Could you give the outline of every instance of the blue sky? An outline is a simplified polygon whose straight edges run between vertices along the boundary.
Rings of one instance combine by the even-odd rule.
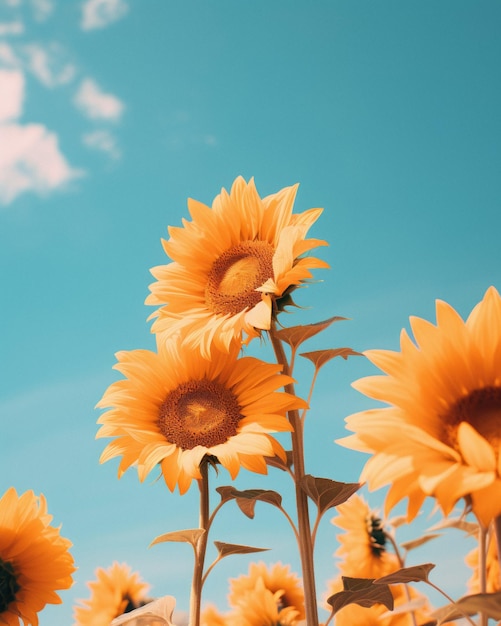
[[[147,0],[0,0],[0,277],[2,294],[0,342],[1,492],[12,486],[45,494],[55,522],[72,542],[78,572],[62,606],[49,607],[40,614],[40,626],[69,626],[75,599],[89,596],[85,584],[98,566],[107,567],[115,560],[128,563],[152,585],[152,595],[174,594],[180,610],[187,609],[192,554],[188,546],[169,544],[146,548],[155,535],[198,524],[195,488],[182,498],[151,479],[141,486],[133,470],[118,482],[115,463],[97,463],[105,442],[96,440],[96,402],[116,376],[112,370],[115,351],[153,347],[144,301],[152,279],[148,268],[167,262],[160,244],[169,224],[180,226],[189,196],[209,204],[222,187],[229,188],[236,176],[253,177],[262,196],[299,181],[296,212],[320,206],[326,210],[311,232],[330,243],[320,254],[332,267],[315,273],[321,281],[298,293],[303,309],[286,320],[290,324],[316,321],[335,315],[349,317],[312,341],[311,347],[398,348],[399,333],[411,314],[433,319],[435,298],[447,300],[465,317],[491,284],[501,289],[499,234],[501,225],[501,6],[497,0],[393,0],[257,1]],[[343,418],[370,405],[350,387],[351,381],[374,372],[362,357],[325,366],[319,378],[306,431],[309,473],[355,482],[366,458],[335,446],[333,440],[345,434]],[[274,547],[264,558],[299,566],[287,523],[261,505],[252,523],[228,504],[209,539]],[[434,560],[441,551],[449,590],[455,596],[465,592],[464,554],[471,546],[455,536],[408,556],[413,563]],[[249,557],[226,558],[208,580],[206,597],[225,609],[226,579],[247,571]],[[317,553],[319,588],[334,574],[335,531],[326,515],[321,528]],[[274,472],[267,479],[242,473],[237,487],[290,488]],[[303,390],[311,372],[306,364],[300,371]],[[375,507],[382,502],[381,493],[367,495]],[[229,476],[222,472],[217,484],[229,484]]]

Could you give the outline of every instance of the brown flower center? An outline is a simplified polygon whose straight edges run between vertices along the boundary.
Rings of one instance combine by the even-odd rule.
[[[261,301],[261,292],[254,291],[273,276],[273,262],[274,249],[272,245],[264,241],[245,241],[225,251],[213,264],[209,272],[205,292],[206,304],[214,313],[235,315],[248,308],[253,307]]]
[[[175,444],[183,449],[191,449],[197,446],[211,447],[226,442],[228,438],[236,434],[238,425],[243,416],[240,412],[240,407],[234,394],[223,385],[215,381],[204,379],[190,381],[181,384],[169,394],[160,407],[158,423],[160,431],[168,441]]]
[[[13,566],[9,561],[3,561],[0,557],[0,616],[4,613],[12,602],[15,601],[17,593],[21,588],[17,581]]]
[[[370,548],[373,554],[379,557],[386,550],[385,546],[387,538],[383,525],[382,520],[374,515],[369,515],[367,519],[367,531],[369,536]]]
[[[452,447],[457,448],[457,428],[461,422],[467,422],[477,430],[496,450],[501,442],[501,387],[490,386],[480,389],[476,389],[453,404],[443,418],[446,430],[446,439]]]

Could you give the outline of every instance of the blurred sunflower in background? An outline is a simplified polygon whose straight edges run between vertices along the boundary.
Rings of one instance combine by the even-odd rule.
[[[79,601],[82,606],[74,607],[75,626],[109,626],[113,619],[137,608],[148,602],[146,595],[149,589],[149,585],[141,580],[138,572],[132,572],[130,566],[114,562],[108,569],[97,568],[95,574],[97,579],[87,583],[91,593],[91,598]]]
[[[399,562],[397,557],[394,553],[388,552],[388,538],[382,521],[376,513],[371,510],[363,498],[357,494],[353,494],[347,501],[336,507],[337,515],[331,520],[334,525],[344,530],[344,532],[336,536],[339,546],[334,555],[341,559],[337,566],[341,574],[348,576],[366,578],[379,578],[399,569]]]
[[[183,220],[183,227],[169,227],[169,241],[163,241],[164,251],[174,262],[151,269],[156,282],[150,286],[151,293],[146,300],[147,304],[161,307],[153,315],[156,319],[152,328],[155,333],[181,330],[189,347],[198,347],[207,358],[210,354],[212,345],[227,351],[233,341],[247,341],[259,335],[260,331],[269,329],[273,313],[277,309],[280,299],[290,295],[291,291],[312,277],[311,269],[329,267],[324,261],[304,255],[316,246],[325,245],[324,241],[305,238],[309,229],[321,214],[322,209],[311,209],[300,214],[292,214],[297,184],[261,199],[252,179],[247,183],[242,177],[237,177],[229,194],[224,188],[215,199],[211,208],[200,202],[190,199],[187,204],[193,221]]]
[[[491,520],[501,514],[501,298],[495,287],[490,287],[465,322],[451,306],[441,300],[436,303],[436,325],[416,316],[409,321],[415,340],[415,345],[404,330],[401,335],[401,351],[370,350],[363,354],[387,375],[364,378],[355,383],[354,387],[373,399],[388,403],[389,407],[364,411],[346,418],[347,428],[356,434],[337,441],[343,446],[373,454],[365,466],[361,478],[373,489],[391,484],[386,500],[386,511],[408,495],[409,501],[408,518],[415,517],[425,497],[434,496],[446,516],[461,498],[465,499],[482,525],[487,528]]]
[[[501,570],[498,555],[498,547],[495,533],[491,532],[488,539],[486,557],[486,593],[493,593],[501,591]],[[465,562],[473,570],[472,575],[468,582],[468,590],[470,594],[480,593],[479,558],[479,550],[477,546],[468,553],[465,558]]]
[[[0,623],[10,626],[18,626],[21,622],[25,625],[37,626],[39,622],[37,614],[48,604],[58,604],[62,602],[56,591],[67,589],[73,584],[72,574],[75,570],[73,558],[69,552],[72,542],[60,536],[60,530],[51,526],[52,516],[47,513],[47,504],[43,495],[37,496],[30,490],[19,496],[12,486],[0,499]]]
[[[304,401],[288,393],[276,391],[291,381],[290,377],[280,374],[281,366],[264,362],[252,357],[237,358],[238,350],[235,346],[229,354],[214,351],[211,360],[207,360],[180,341],[177,335],[164,342],[158,342],[158,352],[139,350],[118,353],[115,368],[128,378],[112,383],[97,406],[103,408],[112,407],[97,420],[102,425],[96,437],[116,437],[101,454],[101,463],[120,455],[119,478],[132,464],[137,464],[139,478],[142,482],[153,468],[160,464],[165,481],[171,492],[178,485],[181,494],[186,492],[192,480],[201,478],[199,466],[205,456],[215,459],[229,471],[232,479],[238,474],[240,467],[263,474],[267,472],[265,457],[279,456],[285,460],[283,447],[268,433],[285,432],[292,430],[286,415],[288,410],[307,406]]]

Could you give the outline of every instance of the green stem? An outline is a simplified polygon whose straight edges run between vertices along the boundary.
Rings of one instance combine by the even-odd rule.
[[[501,516],[499,516],[494,519],[493,523],[497,545],[497,548],[498,560],[500,564],[500,570],[501,568]],[[501,585],[501,579],[499,582]]]
[[[298,520],[299,548],[305,597],[306,626],[318,626],[318,615],[313,554],[313,546],[310,527],[308,504],[308,497],[300,485],[305,475],[303,433],[303,429],[298,410],[292,410],[287,413],[294,432],[291,432],[296,502]],[[269,332],[271,341],[275,354],[278,363],[282,365],[284,374],[289,375],[290,370],[283,346],[280,340],[276,335],[274,321]],[[291,383],[285,386],[285,391],[295,396],[294,385]]]
[[[479,537],[478,541],[479,545],[478,549],[479,551],[479,573],[480,593],[486,593],[486,543],[487,531],[481,523],[479,525]],[[482,611],[479,613],[480,623],[479,621],[480,626],[487,626],[488,619],[486,613]]]
[[[201,479],[198,480],[200,496],[199,527],[205,531],[198,541],[195,548],[195,560],[193,578],[190,599],[190,626],[200,626],[201,604],[204,565],[207,545],[209,524],[209,497],[208,474],[208,461],[204,458],[200,464]]]

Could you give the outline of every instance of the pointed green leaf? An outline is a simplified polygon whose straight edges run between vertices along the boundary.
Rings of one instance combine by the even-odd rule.
[[[461,598],[454,604],[450,604],[440,608],[433,612],[432,616],[437,619],[439,624],[463,617],[465,615],[474,615],[480,612],[497,621],[501,620],[501,591],[494,593],[483,593],[468,595]]]
[[[188,529],[166,533],[156,537],[151,543],[149,547],[164,542],[186,542],[191,544],[195,548],[200,538],[206,531],[203,529],[198,528],[196,529]]]
[[[433,564],[428,563],[419,565],[400,569],[388,575],[377,579],[376,582],[379,583],[393,584],[402,583],[406,584],[412,582],[427,582],[429,572],[436,566]]]
[[[302,343],[330,326],[333,322],[346,320],[347,318],[335,316],[323,321],[306,325],[300,325],[292,327],[280,329],[276,334],[280,340],[286,343],[294,350]]]
[[[431,534],[425,535],[419,538],[402,543],[401,547],[406,550],[409,551],[418,547],[437,537],[441,536],[440,532],[439,533]]]
[[[318,371],[322,366],[335,357],[339,356],[346,360],[350,356],[363,356],[362,353],[354,351],[350,348],[344,347],[343,348],[319,350],[300,354],[301,356],[310,360]]]
[[[373,606],[375,604],[383,604],[389,611],[393,610],[394,602],[392,593],[389,586],[385,584],[374,584],[373,579],[366,579],[342,577],[343,581],[344,590],[333,595],[328,598],[327,602],[332,608],[334,614],[342,608],[349,604],[354,603],[366,608]]]
[[[348,483],[338,482],[330,479],[315,477],[311,475],[305,475],[301,482],[301,487],[306,493],[316,504],[321,515],[327,510],[344,502],[361,487],[361,483]]]
[[[215,545],[218,551],[220,558],[233,554],[247,554],[270,550],[267,548],[260,548],[249,546],[214,541],[214,545]]]

